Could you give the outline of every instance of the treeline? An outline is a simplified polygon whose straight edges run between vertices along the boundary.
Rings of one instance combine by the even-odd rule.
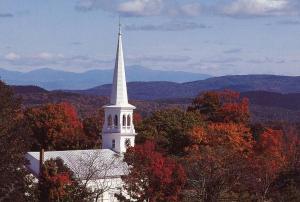
[[[177,107],[155,111],[150,116],[142,117],[139,113],[135,114],[135,126],[138,133],[135,147],[128,150],[124,157],[124,161],[130,166],[129,175],[122,177],[124,184],[123,188],[129,194],[123,197],[122,193],[115,196],[121,201],[212,201],[300,201],[300,157],[299,126],[286,123],[254,124],[250,122],[249,101],[245,98],[241,98],[239,93],[228,90],[220,92],[207,92],[196,97],[186,110]],[[91,201],[90,191],[85,188],[81,189],[79,180],[75,179],[73,173],[58,159],[46,162],[44,170],[44,178],[38,186],[28,176],[24,167],[26,163],[24,156],[27,151],[40,149],[53,150],[84,149],[100,148],[103,112],[99,111],[96,115],[81,120],[78,116],[73,106],[67,103],[51,104],[22,109],[20,101],[16,99],[11,90],[4,84],[0,82],[0,148],[1,152],[0,161],[0,201],[32,201],[36,200],[49,201]]]
[[[297,123],[300,119],[300,93],[290,94],[284,94],[261,91],[251,91],[249,92],[242,92],[241,97],[248,97],[250,102],[251,120],[253,122],[284,121],[291,123]],[[108,97],[99,96],[74,93],[70,92],[54,91],[46,91],[38,87],[28,86],[12,86],[13,89],[16,95],[21,97],[23,106],[27,108],[42,105],[49,103],[57,103],[66,102],[70,103],[75,107],[80,118],[90,117],[95,113],[95,109],[99,109],[109,101]],[[193,98],[179,98],[182,96],[178,93],[177,98],[153,100],[131,100],[130,102],[137,107],[137,111],[144,116],[148,116],[155,111],[173,107],[186,108],[191,102]]]

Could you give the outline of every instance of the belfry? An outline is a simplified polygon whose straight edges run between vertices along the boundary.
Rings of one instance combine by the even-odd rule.
[[[122,41],[121,24],[119,24],[119,28],[117,49],[115,63],[113,80],[110,101],[109,105],[104,106],[105,115],[105,119],[102,131],[102,149],[111,149],[116,152],[121,153],[126,152],[126,149],[130,146],[134,146],[135,135],[136,135],[133,123],[133,111],[136,107],[128,103],[127,87],[126,83],[125,68],[123,52]]]

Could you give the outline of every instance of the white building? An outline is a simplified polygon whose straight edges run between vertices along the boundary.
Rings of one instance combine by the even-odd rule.
[[[44,161],[57,158],[61,158],[75,174],[79,178],[84,181],[86,181],[88,176],[92,171],[93,175],[92,179],[89,176],[89,186],[93,189],[103,189],[104,191],[99,200],[102,201],[117,201],[113,194],[120,192],[122,185],[121,176],[127,174],[127,165],[122,160],[122,153],[126,152],[127,147],[134,146],[135,136],[136,135],[133,123],[133,111],[135,107],[128,103],[128,99],[126,82],[124,61],[122,43],[122,35],[121,30],[119,27],[118,41],[112,88],[112,90],[109,105],[104,106],[105,114],[105,120],[102,132],[102,149],[94,150],[80,150],[58,151],[45,151],[42,157]],[[26,157],[30,163],[28,167],[32,174],[38,177],[40,172],[40,152],[27,152]]]

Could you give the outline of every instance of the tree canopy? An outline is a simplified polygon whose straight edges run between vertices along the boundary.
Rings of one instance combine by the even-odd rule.
[[[92,148],[99,144],[99,136],[96,136],[95,131],[97,132],[99,130],[95,124],[96,121],[91,119],[86,119],[83,124],[77,115],[75,108],[70,104],[65,102],[63,103],[53,104],[49,104],[41,106],[30,108],[25,111],[25,117],[28,122],[29,126],[33,132],[33,136],[34,140],[33,150],[38,150],[43,147],[46,150],[60,150],[77,149],[81,149]]]
[[[165,156],[160,152],[156,148],[155,142],[147,141],[144,144],[138,145],[129,149],[126,153],[124,157],[124,161],[128,164],[129,168],[129,174],[122,177],[122,179],[125,183],[123,188],[125,189],[130,199],[121,195],[118,195],[119,200],[124,201],[136,201],[140,202],[147,201],[155,202],[174,201],[180,201],[181,197],[181,192],[186,180],[186,176],[182,166],[172,159]]]
[[[0,81],[0,201],[25,201],[25,195],[27,187],[27,181],[26,176],[27,172],[25,168],[26,162],[25,158],[25,154],[30,146],[30,138],[31,134],[26,125],[22,113],[21,109],[20,100],[15,97],[11,89],[7,85]]]

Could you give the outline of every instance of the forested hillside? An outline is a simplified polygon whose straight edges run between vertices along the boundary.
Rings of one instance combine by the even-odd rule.
[[[191,98],[197,96],[201,92],[210,90],[214,90],[231,89],[239,92],[254,91],[265,91],[281,93],[300,93],[300,77],[279,76],[269,75],[243,75],[239,76],[227,76],[210,78],[205,80],[198,81],[185,83],[163,82],[128,82],[128,89],[129,97],[133,99],[146,100],[166,99],[183,98]],[[106,96],[110,96],[110,91],[111,85],[104,85],[97,87],[86,90],[78,91],[73,91],[79,93]]]
[[[242,92],[240,96],[249,98],[250,104],[250,111],[253,122],[277,121],[281,121],[298,122],[300,119],[300,93],[288,93],[286,94],[262,91],[251,91],[247,92]],[[57,103],[66,101],[72,103],[76,108],[80,116],[87,116],[94,113],[96,109],[101,110],[102,106],[108,103],[108,96],[99,96],[93,95],[59,91],[47,91],[39,87],[31,86],[14,86],[13,88],[16,94],[23,99],[23,105],[26,107],[34,106],[49,103]],[[192,102],[193,97],[188,98],[172,98],[168,99],[148,100],[147,99],[143,100],[132,99],[131,103],[137,106],[137,111],[144,115],[148,115],[155,110],[175,107],[186,108],[186,106]],[[152,96],[149,92],[145,91],[143,97],[147,97]],[[163,84],[159,89],[164,90]],[[105,90],[109,91],[109,87]],[[164,93],[170,93],[168,91]]]

